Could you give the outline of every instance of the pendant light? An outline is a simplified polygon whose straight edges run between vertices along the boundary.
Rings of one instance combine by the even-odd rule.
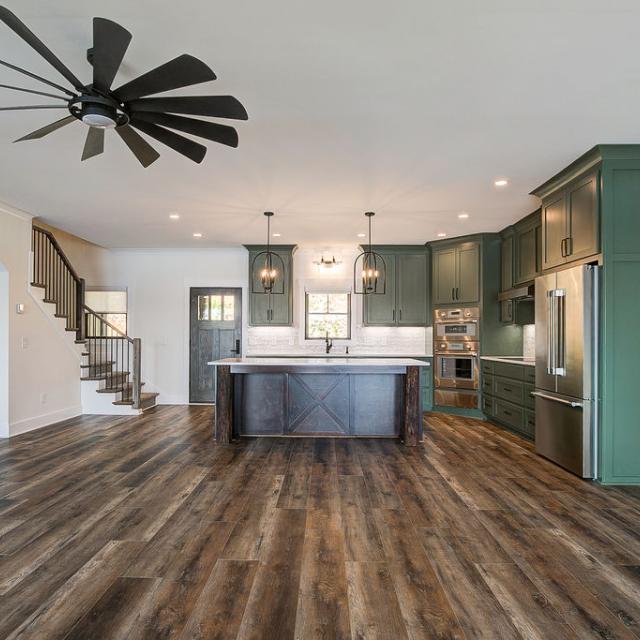
[[[362,253],[358,255],[354,263],[354,293],[362,295],[384,295],[386,292],[386,265],[383,257],[379,254],[372,250],[372,217],[376,214],[373,212],[366,212],[365,215],[368,219],[369,235],[368,244]]]
[[[270,227],[270,220],[275,213],[268,211],[263,213],[267,220],[267,240],[266,251],[259,252],[254,256],[251,267],[252,281],[252,293],[271,294],[284,294],[285,271],[284,262],[279,254],[271,250],[270,240],[271,236]]]

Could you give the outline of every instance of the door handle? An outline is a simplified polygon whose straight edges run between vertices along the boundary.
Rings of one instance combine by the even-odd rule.
[[[579,402],[570,401],[552,396],[546,394],[538,391],[533,391],[535,392],[531,392],[531,395],[562,404],[569,406],[573,408],[583,408],[583,403]]]
[[[231,352],[239,355],[240,353],[240,340],[238,339],[236,339],[235,344],[235,348],[230,350]]]

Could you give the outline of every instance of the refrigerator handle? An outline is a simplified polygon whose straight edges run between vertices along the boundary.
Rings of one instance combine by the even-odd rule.
[[[566,289],[558,289],[555,291],[557,320],[557,333],[556,342],[557,354],[555,364],[555,374],[563,376],[566,375],[566,308],[565,304],[566,300]]]
[[[573,408],[583,408],[583,403],[579,402],[564,400],[566,399],[559,398],[537,391],[533,391],[530,395],[569,406]]]
[[[555,342],[554,320],[555,314],[554,312],[555,306],[553,294],[553,289],[547,292],[546,314],[547,318],[546,327],[547,333],[546,337],[547,341],[546,347],[547,355],[547,372],[549,375],[553,375],[555,366],[554,362],[555,350],[554,346]]]

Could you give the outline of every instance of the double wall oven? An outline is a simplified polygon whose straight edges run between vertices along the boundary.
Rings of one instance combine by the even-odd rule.
[[[479,398],[480,311],[478,307],[436,309],[434,313],[434,403],[439,406],[450,406],[464,408],[479,408]]]

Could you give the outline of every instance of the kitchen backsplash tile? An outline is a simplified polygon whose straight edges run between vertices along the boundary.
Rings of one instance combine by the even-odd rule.
[[[529,325],[523,325],[523,356],[529,358],[535,358],[535,324]]]
[[[399,354],[432,354],[432,327],[414,327],[391,328],[379,327],[355,327],[351,341],[335,340],[334,345],[335,352],[342,352],[347,344],[353,353]],[[295,327],[249,327],[247,337],[248,354],[311,353],[323,353],[325,348],[324,341],[311,342],[300,339],[300,330]]]

